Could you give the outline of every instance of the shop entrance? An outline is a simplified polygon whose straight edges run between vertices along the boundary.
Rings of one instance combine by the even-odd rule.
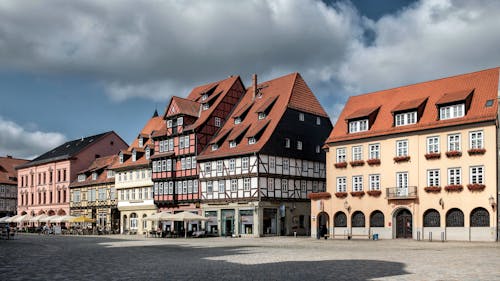
[[[396,213],[395,217],[396,223],[395,221],[396,233],[396,238],[412,238],[412,214],[406,209],[402,209]]]
[[[234,232],[234,221],[235,211],[233,210],[222,210],[221,213],[221,235],[224,236],[231,236]]]
[[[277,235],[277,209],[264,208],[263,213],[263,227],[264,235]]]

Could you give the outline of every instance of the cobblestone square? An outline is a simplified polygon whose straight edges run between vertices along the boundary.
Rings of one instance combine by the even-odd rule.
[[[377,241],[361,240],[318,240],[307,238],[276,237],[253,239],[213,238],[191,239],[168,239],[125,236],[60,236],[26,235],[20,234],[13,241],[0,240],[0,280],[500,280],[500,247],[498,243],[422,242],[410,240],[381,240]]]

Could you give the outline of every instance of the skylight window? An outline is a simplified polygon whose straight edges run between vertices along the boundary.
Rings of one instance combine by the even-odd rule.
[[[487,100],[485,106],[485,107],[489,107],[493,106],[494,100]]]

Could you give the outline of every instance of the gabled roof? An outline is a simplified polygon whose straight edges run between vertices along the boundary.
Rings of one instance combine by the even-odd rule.
[[[499,68],[494,68],[477,72],[454,76],[426,82],[350,97],[338,119],[326,143],[344,141],[407,132],[487,121],[496,121],[498,105],[497,101],[499,78]],[[370,126],[368,131],[348,134],[348,119],[358,115],[359,109],[380,107],[378,114]],[[427,100],[421,116],[416,124],[394,127],[393,116],[394,109],[407,108],[423,102],[426,98]],[[472,96],[470,106],[464,117],[444,120],[439,120],[439,105],[453,102],[462,101]],[[486,104],[490,100],[494,102],[489,108]]]
[[[164,118],[174,115],[182,114],[191,116],[196,117],[198,117],[200,110],[200,103],[190,100],[175,96],[173,96],[168,107],[167,106],[167,110],[164,115]]]
[[[392,112],[396,112],[410,110],[419,108],[426,100],[427,102],[428,97],[422,97],[424,98],[420,98],[407,101],[403,101],[399,104],[393,109],[392,108]]]
[[[358,109],[354,112],[350,114],[350,115],[346,117],[346,120],[357,119],[357,118],[368,117],[380,108],[380,106],[372,106],[370,107],[366,107]]]
[[[152,118],[150,118],[143,128],[141,130],[138,135],[144,137],[143,146],[144,147],[151,144],[152,144],[152,140],[151,136],[153,132],[160,129],[162,125],[164,122],[163,118],[158,116],[157,114],[154,114]],[[131,151],[133,147],[134,148],[139,148],[139,142],[138,138],[135,138],[131,145],[129,146],[128,151]]]
[[[218,150],[213,150],[209,148],[203,150],[197,158],[201,160],[211,158],[225,157],[252,153],[260,151],[268,141],[275,130],[285,112],[289,108],[320,116],[327,116],[326,113],[319,103],[316,104],[317,100],[309,89],[299,73],[292,73],[285,76],[257,84],[259,95],[254,98],[254,93],[253,86],[247,89],[246,92],[220,131],[215,135],[210,143],[218,142],[221,138],[219,134],[226,133],[231,130],[230,134],[219,146]],[[229,142],[243,135],[242,140],[233,148],[229,148]],[[260,136],[255,144],[248,144],[247,138],[254,136],[260,134]],[[257,111],[268,110],[267,116],[263,119],[259,120]],[[234,119],[242,115],[245,111],[249,111],[239,124],[234,124]],[[307,105],[301,105],[302,102],[312,102],[311,106]]]
[[[4,184],[15,185],[18,183],[14,180],[17,178],[17,172],[15,168],[16,166],[21,165],[28,162],[28,160],[22,159],[13,158],[10,156],[6,156],[8,157],[0,157],[0,184]]]
[[[76,155],[82,151],[87,147],[98,141],[100,139],[110,134],[116,134],[114,131],[107,132],[91,136],[70,141],[67,142],[45,153],[31,161],[22,165],[18,166],[17,169],[24,168],[55,161],[64,160],[68,159]]]
[[[108,178],[107,171],[112,165],[118,161],[118,155],[110,155],[112,156],[101,157],[96,159],[85,169],[79,172],[78,174],[86,174],[86,177],[84,181],[78,181],[78,177],[70,184],[70,188],[74,187],[78,187],[106,183],[112,183],[115,181],[114,177]],[[98,173],[97,179],[93,180],[91,175],[94,173]]]
[[[78,172],[78,174],[86,173],[91,172],[105,168],[111,165],[116,161],[118,160],[118,156],[116,155],[109,155],[111,156],[100,157],[95,159],[88,167],[83,170]]]

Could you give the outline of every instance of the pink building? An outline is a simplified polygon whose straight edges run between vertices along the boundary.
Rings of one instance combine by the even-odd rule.
[[[97,158],[104,156],[117,154],[120,150],[128,147],[125,141],[113,131],[112,131],[67,142],[47,152],[27,163],[16,167],[18,171],[18,214],[29,214],[33,216],[42,214],[53,215],[69,215],[70,204],[69,203],[70,199],[69,184],[75,180],[78,172],[86,168]]]

